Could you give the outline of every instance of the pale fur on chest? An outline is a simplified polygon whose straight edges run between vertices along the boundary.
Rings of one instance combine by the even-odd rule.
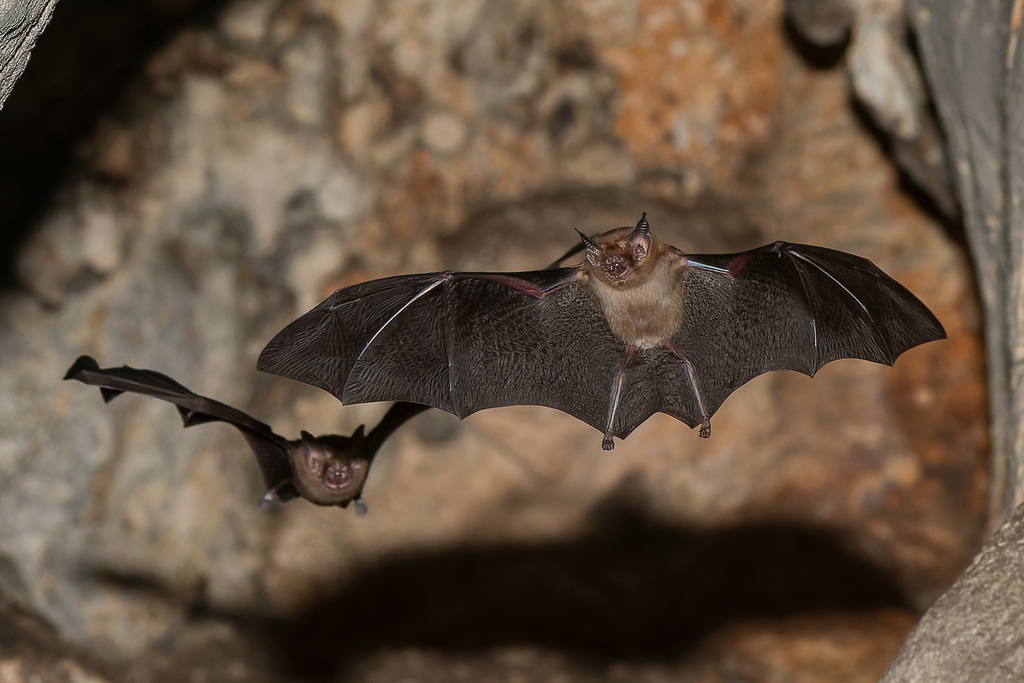
[[[684,300],[681,279],[682,270],[686,267],[681,259],[662,258],[654,266],[654,272],[645,275],[642,282],[613,285],[594,275],[590,277],[591,286],[614,335],[632,347],[639,348],[661,347],[681,328],[684,317]]]

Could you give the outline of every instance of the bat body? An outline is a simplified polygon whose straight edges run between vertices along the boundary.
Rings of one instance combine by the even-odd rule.
[[[319,505],[347,507],[354,500],[358,509],[365,509],[360,495],[371,463],[378,449],[391,433],[407,420],[428,406],[397,402],[376,427],[366,435],[362,425],[350,436],[326,435],[315,437],[303,431],[299,440],[287,440],[275,433],[268,425],[230,406],[194,393],[168,376],[156,371],[127,367],[101,369],[92,357],[80,356],[64,377],[100,387],[104,401],[109,402],[125,391],[154,397],[177,405],[184,427],[218,421],[230,424],[241,432],[256,457],[268,490],[264,498],[265,503],[275,499],[285,502],[298,496]]]
[[[921,343],[946,337],[940,322],[915,296],[866,259],[830,249],[779,242],[746,252],[720,255],[689,255],[657,241],[643,216],[635,227],[615,229],[592,238],[580,234],[587,260],[577,266],[516,273],[429,273],[385,278],[341,289],[281,331],[262,351],[257,368],[324,388],[345,403],[398,400],[430,405],[463,417],[484,408],[523,404],[550,406],[566,412],[604,432],[603,448],[609,449],[655,412],[666,412],[710,437],[710,418],[728,396],[753,377],[775,369],[793,369],[811,376],[823,365],[839,358],[859,358],[890,365],[901,353]]]

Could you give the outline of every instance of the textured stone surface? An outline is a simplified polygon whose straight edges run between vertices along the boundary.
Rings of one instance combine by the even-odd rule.
[[[1021,313],[1021,267],[1024,244],[1020,202],[1024,187],[1021,158],[1022,127],[1019,105],[1024,84],[1024,58],[1019,48],[1024,18],[1024,4],[1010,0],[982,3],[966,7],[950,2],[924,0],[908,3],[922,59],[946,134],[984,308],[992,429],[991,524],[1003,522],[968,569],[923,617],[883,680],[888,681],[988,681],[1017,680],[1024,676],[1024,641],[1021,637],[1024,551],[1022,521],[1024,517],[1024,435],[1021,349],[1024,336]]]
[[[940,597],[915,628],[882,680],[886,683],[916,683],[964,680],[990,682],[1020,679],[1024,671],[1024,584],[1021,580],[1021,569],[1024,564],[1024,507],[1019,507],[1006,523],[996,531],[979,554],[951,588]]]
[[[8,97],[27,65],[33,47],[52,16],[57,0],[26,0],[22,2],[9,2],[0,7],[0,31],[4,36],[4,40],[0,46],[0,108]]]
[[[1018,49],[1024,6],[1009,0],[974,5],[962,12],[950,12],[943,2],[912,2],[909,10],[947,136],[954,175],[978,277],[979,292],[985,308],[988,380],[992,412],[992,520],[995,525],[1009,517],[1014,508],[1024,501],[1024,392],[1020,392],[1024,371],[1019,350],[1024,342],[1021,290],[1016,283],[1020,281],[1024,239],[1018,199],[1024,192],[1024,180],[1017,157],[1021,127],[1016,104],[1021,87],[1021,53]],[[980,49],[971,48],[961,40],[968,35]]]
[[[826,536],[819,553],[843,555],[836,566],[881,570],[879,606],[925,605],[959,573],[977,547],[984,513],[986,431],[977,314],[963,253],[898,187],[898,175],[850,110],[844,74],[809,68],[786,46],[779,3],[751,2],[360,2],[247,0],[230,4],[212,29],[183,32],[147,65],[137,93],[83,148],[83,171],[72,180],[18,260],[23,291],[5,293],[0,306],[0,546],[12,570],[0,584],[42,612],[68,637],[117,656],[200,651],[204,637],[254,647],[244,631],[312,619],[319,605],[342,603],[392,559],[544,542],[570,544],[592,530],[595,513],[627,492],[643,513],[671,530],[748,530],[734,550],[712,542],[700,557],[710,575],[742,558],[766,523],[779,526],[777,551],[751,555],[785,586],[790,561],[813,567],[820,550],[791,554],[785,540],[808,529]],[[184,430],[169,406],[128,396],[105,407],[94,390],[59,380],[77,354],[164,371],[194,390],[251,411],[290,438],[301,430],[345,433],[380,416],[383,406],[342,406],[321,391],[254,373],[254,361],[266,339],[337,286],[394,273],[447,268],[525,269],[546,265],[573,243],[573,227],[592,232],[632,223],[644,209],[664,240],[690,251],[728,251],[782,239],[822,244],[866,255],[916,292],[943,320],[951,340],[909,352],[891,369],[848,360],[824,368],[814,380],[787,372],[758,378],[731,397],[714,418],[714,437],[705,441],[670,417],[656,415],[611,453],[600,450],[600,433],[558,412],[533,406],[487,411],[460,423],[444,413],[425,413],[386,445],[365,489],[367,517],[301,504],[259,511],[260,478],[244,444],[228,426]],[[683,594],[677,610],[712,624],[715,607]],[[673,577],[654,572],[638,602],[653,606]],[[593,595],[573,572],[553,572],[573,555],[569,551],[549,570],[568,590]],[[608,552],[595,560],[604,591],[620,586]],[[656,553],[624,573],[644,577],[665,559]],[[446,614],[421,581],[425,614]],[[582,618],[572,620],[582,647],[594,646]],[[536,589],[523,591],[524,610],[544,607]],[[859,629],[850,652],[882,639]],[[361,641],[369,649],[392,645],[385,637]],[[493,550],[474,560],[486,566],[505,551]],[[900,629],[882,630],[898,644]]]
[[[846,42],[845,64],[857,102],[883,136],[893,158],[915,186],[927,194],[934,206],[951,221],[959,216],[959,208],[943,137],[913,47],[907,20],[904,0],[784,0],[790,22],[802,38],[823,49],[816,57],[829,61]]]

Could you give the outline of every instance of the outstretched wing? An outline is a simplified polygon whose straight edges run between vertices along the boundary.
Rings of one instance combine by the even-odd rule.
[[[919,299],[865,258],[826,248],[778,242],[751,251],[724,255],[688,255],[683,284],[686,316],[683,327],[671,342],[694,368],[694,379],[708,418],[730,394],[753,377],[772,370],[793,369],[811,376],[826,363],[841,358],[859,358],[890,366],[902,352],[925,342],[945,338],[945,332],[938,320]],[[696,422],[674,411],[670,404],[660,409],[694,426]]]
[[[485,408],[524,404],[550,406],[568,413],[605,432],[607,448],[613,435],[623,439],[654,412],[665,412],[692,426],[705,424],[729,394],[755,376],[775,369],[795,369],[810,375],[830,360],[851,357],[889,364],[909,347],[946,336],[940,324],[920,301],[868,261],[836,250],[779,243],[739,254],[689,256],[678,289],[685,302],[685,323],[665,347],[630,349],[613,334],[597,302],[582,282],[579,268],[563,268],[517,273],[432,273],[385,278],[342,289],[282,330],[261,353],[257,368],[324,388],[345,403],[395,400],[430,405],[463,417]]]
[[[579,282],[580,271],[573,267],[516,273],[432,273],[385,278],[341,289],[280,332],[263,350],[257,368],[324,388],[345,403],[397,400],[429,405],[463,417],[485,408],[514,405],[542,405],[562,410],[604,431],[608,408],[608,392],[625,358],[625,345],[613,336],[597,304]]]
[[[125,367],[100,369],[94,358],[81,355],[68,370],[64,379],[72,379],[100,388],[104,401],[108,402],[125,392],[140,394],[157,398],[175,404],[185,427],[217,421],[225,422],[234,426],[244,435],[257,460],[269,491],[276,489],[277,497],[284,502],[297,495],[289,482],[293,474],[287,456],[288,442],[264,423],[241,411],[219,402],[196,394],[166,375],[155,371]]]

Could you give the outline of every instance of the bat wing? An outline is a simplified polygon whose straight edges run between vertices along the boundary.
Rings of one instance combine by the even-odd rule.
[[[682,328],[671,342],[691,366],[705,417],[709,417],[733,391],[757,375],[773,370],[792,369],[811,376],[826,363],[843,358],[859,358],[891,366],[899,355],[916,345],[946,337],[943,326],[920,300],[867,259],[826,248],[778,242],[752,251],[723,255],[688,255],[683,284],[686,318]],[[702,420],[676,412],[670,399],[660,408],[693,426]],[[686,376],[675,389],[676,396],[695,393]]]
[[[345,403],[394,400],[434,406],[463,417],[484,408],[525,404],[549,406],[568,413],[604,432],[606,449],[614,436],[624,438],[655,412],[665,412],[709,434],[709,419],[729,394],[757,375],[775,369],[795,369],[811,375],[830,360],[849,357],[891,364],[899,354],[915,345],[946,336],[940,324],[919,300],[865,259],[833,250],[780,243],[738,254],[688,256],[680,289],[685,301],[685,323],[665,347],[631,350],[613,334],[599,306],[573,267],[518,273],[433,273],[385,278],[340,290],[281,331],[262,352],[257,368],[324,388]]]
[[[463,417],[485,408],[513,405],[541,405],[560,409],[604,431],[608,413],[608,390],[621,368],[626,346],[613,336],[597,304],[579,281],[580,271],[572,267],[518,273],[432,273],[385,278],[342,289],[283,329],[266,347],[258,360],[258,369],[319,386],[347,404],[376,401],[406,401],[432,406]]]
[[[296,495],[290,483],[292,472],[287,456],[288,442],[264,423],[241,411],[219,402],[196,394],[166,375],[155,371],[128,367],[101,369],[92,357],[80,356],[65,375],[64,379],[72,379],[100,388],[104,401],[109,402],[124,392],[146,395],[172,403],[176,406],[186,428],[199,424],[218,421],[230,424],[242,433],[257,459],[268,490],[275,490],[279,500],[286,501]]]

